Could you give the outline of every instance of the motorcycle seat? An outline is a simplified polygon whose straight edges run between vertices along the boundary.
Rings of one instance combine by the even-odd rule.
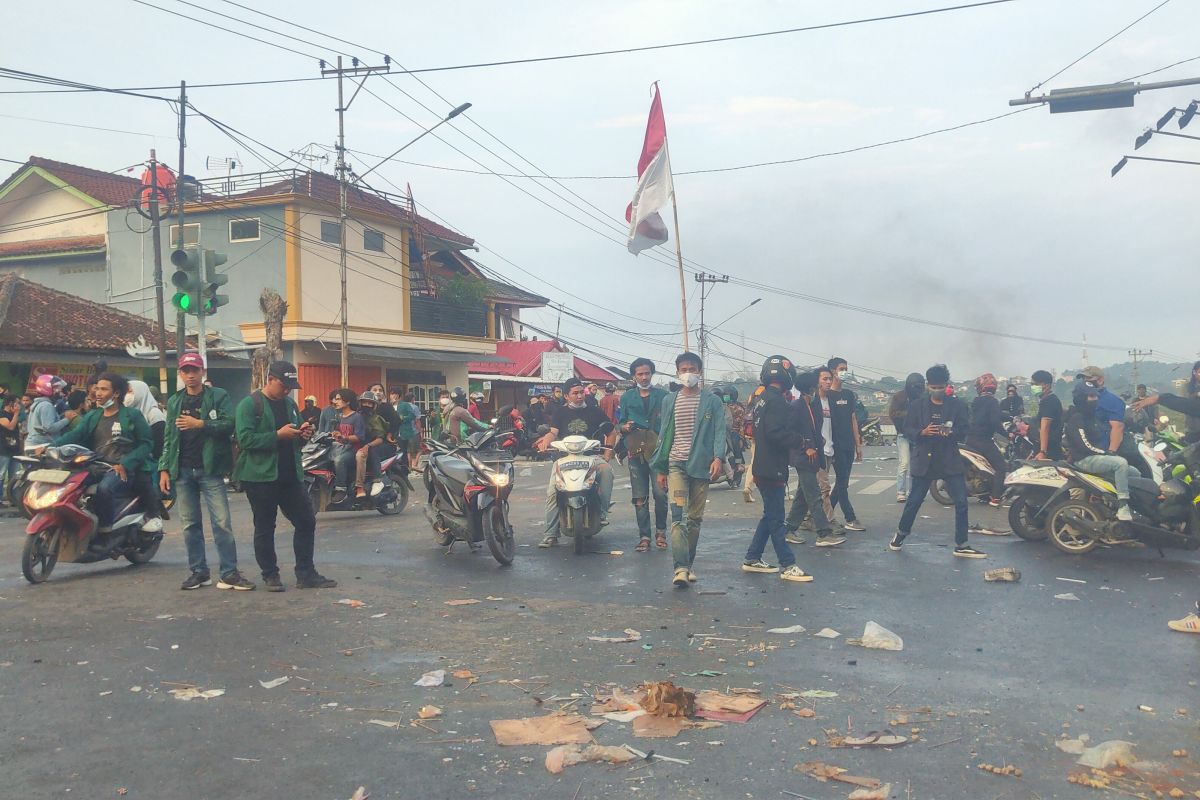
[[[1152,494],[1156,496],[1160,493],[1160,488],[1158,483],[1151,479],[1139,477],[1131,477],[1129,482],[1131,490],[1136,490]]]

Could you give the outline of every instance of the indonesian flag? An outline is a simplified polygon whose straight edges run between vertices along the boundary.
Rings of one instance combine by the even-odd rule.
[[[665,122],[658,87],[655,83],[655,92],[650,111],[643,147],[638,166],[638,185],[633,199],[626,211],[626,219],[630,224],[627,247],[630,252],[636,255],[642,250],[665,243],[668,239],[667,229],[659,212],[673,197],[673,186],[666,144]]]

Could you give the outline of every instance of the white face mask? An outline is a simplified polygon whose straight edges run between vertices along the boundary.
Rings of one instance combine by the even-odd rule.
[[[648,377],[643,380],[637,380],[636,382],[637,386],[643,389],[649,388],[651,384],[651,378]]]
[[[442,407],[448,407],[451,403],[451,399],[447,397],[448,398],[441,398],[439,402]]]
[[[569,408],[577,410],[585,407],[587,401],[581,401],[577,403],[568,400],[566,404]]]
[[[100,405],[100,409],[106,409],[110,408],[115,404],[115,400],[111,397],[101,404]]]
[[[687,388],[695,388],[700,383],[700,375],[697,373],[684,373],[676,375],[680,383]]]

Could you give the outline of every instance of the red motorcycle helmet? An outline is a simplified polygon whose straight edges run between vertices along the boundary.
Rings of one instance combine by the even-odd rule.
[[[984,373],[976,379],[975,384],[976,391],[978,395],[989,394],[993,394],[997,391],[998,384],[994,375],[990,373]]]

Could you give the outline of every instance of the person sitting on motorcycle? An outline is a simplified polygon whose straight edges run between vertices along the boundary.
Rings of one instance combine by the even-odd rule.
[[[45,374],[38,377],[34,383],[35,397],[28,410],[27,428],[24,449],[28,451],[49,445],[66,430],[75,415],[70,417],[60,414],[56,408],[55,399],[60,386],[66,382],[54,375]]]
[[[985,373],[976,380],[975,385],[977,396],[971,406],[966,444],[986,458],[994,471],[992,492],[988,502],[992,508],[1000,507],[1000,499],[1004,492],[1004,482],[1007,465],[993,439],[994,433],[1005,434],[1004,419],[1000,406],[995,397],[997,382],[993,374]]]
[[[441,412],[442,438],[455,445],[459,444],[469,433],[487,430],[488,426],[470,414],[467,408],[468,400],[464,391],[460,388],[456,387],[453,392],[443,389],[440,394],[439,401]]]
[[[564,437],[578,435],[595,438],[600,428],[607,423],[611,426],[607,417],[598,405],[586,403],[584,386],[578,378],[571,378],[562,385],[565,403],[555,408],[550,429],[537,443],[538,450],[544,452],[549,449],[551,442]],[[606,444],[610,446],[604,450],[604,462],[597,465],[597,482],[601,521],[601,526],[606,525],[613,487],[613,474],[608,462],[612,454],[611,446],[615,438],[615,430],[606,437]],[[554,475],[551,469],[546,498],[546,533],[539,547],[548,548],[556,545],[559,537],[559,513]]]
[[[377,413],[378,400],[373,392],[369,391],[362,394],[358,399],[358,410],[364,421],[365,435],[365,442],[358,447],[355,454],[356,464],[356,474],[355,493],[357,499],[366,497],[365,481],[368,474],[379,475],[382,460],[391,455],[395,448],[387,441],[388,425],[383,416]]]
[[[1019,395],[1015,386],[1008,383],[1006,390],[1006,395],[1005,399],[999,402],[1000,408],[1003,413],[1010,417],[1018,417],[1024,415],[1024,405],[1023,400]]]
[[[93,505],[102,532],[111,529],[118,509],[135,496],[140,498],[146,518],[142,530],[149,532],[162,531],[162,519],[152,514],[157,496],[152,481],[152,476],[158,465],[152,461],[153,438],[150,428],[141,412],[122,404],[128,389],[128,379],[114,373],[101,373],[95,385],[94,391],[97,407],[85,415],[81,424],[53,441],[55,446],[74,444],[91,448],[102,461],[112,464],[112,470],[100,479]]]
[[[1139,411],[1148,410],[1160,405],[1185,415],[1186,429],[1184,440],[1190,444],[1200,441],[1200,361],[1196,361],[1193,367],[1192,376],[1186,386],[1187,395],[1182,397],[1171,393],[1162,393],[1144,397],[1140,396],[1133,401],[1132,407]]]
[[[338,414],[332,432],[334,443],[331,452],[335,470],[335,485],[331,501],[338,504],[344,500],[358,449],[366,439],[366,432],[363,418],[355,409],[356,402],[354,392],[347,388],[340,388],[334,393],[333,404]]]
[[[1129,503],[1129,478],[1136,473],[1126,460],[1107,448],[1112,444],[1106,430],[1101,432],[1096,421],[1096,408],[1100,390],[1086,382],[1078,382],[1073,389],[1073,406],[1068,410],[1064,427],[1067,448],[1074,464],[1080,470],[1110,479],[1115,484],[1119,505],[1116,518],[1125,522],[1132,519]]]

